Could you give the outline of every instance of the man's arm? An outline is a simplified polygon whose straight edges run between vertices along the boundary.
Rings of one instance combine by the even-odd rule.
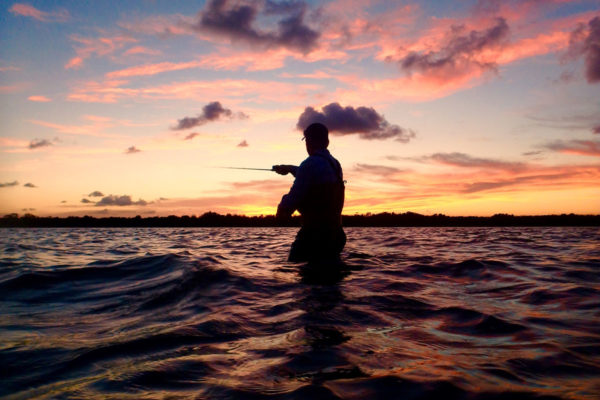
[[[277,173],[283,175],[290,173],[295,177],[296,177],[298,169],[298,167],[293,165],[275,165],[271,168]]]
[[[284,195],[278,206],[277,213],[277,217],[288,217],[292,215],[295,210],[297,210],[304,199],[309,187],[310,181],[310,173],[308,169],[307,161],[304,161],[299,167],[295,167],[294,172],[290,171],[296,178],[288,194]],[[294,167],[292,166],[284,166],[287,167]]]

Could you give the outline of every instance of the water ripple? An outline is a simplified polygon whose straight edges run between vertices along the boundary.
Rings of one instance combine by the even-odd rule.
[[[343,254],[345,266],[287,264],[285,257],[296,230],[288,228],[3,229],[0,240],[0,398],[171,398],[352,399],[403,397],[418,399],[442,398],[473,399],[595,399],[600,391],[600,230],[596,228],[355,228],[347,230],[348,244]]]

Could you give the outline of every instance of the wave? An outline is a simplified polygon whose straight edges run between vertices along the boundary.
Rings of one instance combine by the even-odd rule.
[[[600,258],[597,229],[452,228],[350,229],[343,264],[301,265],[285,262],[295,230],[284,228],[222,229],[185,229],[6,230],[0,241],[0,376],[0,398],[100,398],[151,397],[324,399],[387,398],[392,394],[411,398],[504,399],[592,399],[600,376],[600,290],[597,272]]]

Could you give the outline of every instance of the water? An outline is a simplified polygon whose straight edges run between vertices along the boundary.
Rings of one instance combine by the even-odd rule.
[[[3,229],[0,236],[0,398],[95,398],[362,399],[393,398],[496,399],[537,398],[598,399],[600,392],[600,228],[347,228],[348,244],[343,254],[348,270],[322,276],[285,261],[295,228],[246,228],[146,229]]]

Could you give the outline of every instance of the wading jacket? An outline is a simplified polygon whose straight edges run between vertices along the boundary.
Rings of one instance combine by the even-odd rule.
[[[288,194],[283,196],[279,206],[291,213],[298,209],[302,217],[302,226],[308,228],[335,228],[341,226],[341,214],[344,202],[345,190],[343,178],[343,172],[340,164],[327,149],[318,151],[303,161],[298,168],[295,174],[295,180]]]

